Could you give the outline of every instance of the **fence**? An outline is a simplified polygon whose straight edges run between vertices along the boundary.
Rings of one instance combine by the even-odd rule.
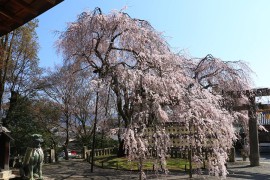
[[[257,114],[257,118],[260,125],[269,125],[270,123],[270,112],[260,112],[258,113]]]
[[[95,149],[94,151],[94,155],[95,157],[102,156],[111,155],[115,150],[115,148],[113,147],[111,148]],[[87,147],[84,147],[83,152],[83,158],[89,162],[90,162],[92,150],[88,150]]]

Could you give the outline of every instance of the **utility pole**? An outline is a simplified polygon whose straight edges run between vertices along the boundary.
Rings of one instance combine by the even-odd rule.
[[[94,160],[94,153],[95,147],[96,141],[95,143],[96,139],[95,140],[96,132],[96,126],[97,122],[98,108],[99,94],[97,90],[96,95],[96,99],[95,114],[94,122],[93,133],[93,137],[92,141],[93,140],[92,144],[91,157],[91,172],[93,172]]]

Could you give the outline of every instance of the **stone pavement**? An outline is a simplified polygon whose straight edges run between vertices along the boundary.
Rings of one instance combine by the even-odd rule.
[[[63,161],[58,163],[50,164],[45,164],[43,169],[44,180],[137,180],[139,176],[138,172],[127,171],[123,171],[111,169],[102,169],[94,166],[94,173],[90,173],[90,164],[81,160],[73,159],[75,160]],[[244,162],[238,158],[235,163],[228,163],[228,170],[230,174],[228,175],[227,179],[232,180],[250,180],[254,179],[263,180],[270,180],[270,155],[265,156],[261,157],[261,165],[257,167],[249,167],[249,161]],[[157,179],[164,180],[189,179],[188,173],[180,172],[171,172],[167,175],[156,175],[151,172],[146,172],[147,179],[152,180]],[[221,179],[216,177],[202,176],[193,175],[193,179]]]

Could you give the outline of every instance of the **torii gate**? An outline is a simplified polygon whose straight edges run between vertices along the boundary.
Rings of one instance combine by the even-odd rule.
[[[266,96],[270,96],[270,89],[268,88],[261,88],[259,89],[255,89],[243,91],[234,91],[226,92],[225,95],[228,95],[235,98],[241,98],[242,94],[246,95],[248,97],[249,103],[241,106],[237,106],[233,107],[233,110],[237,111],[242,110],[248,110],[249,122],[249,133],[250,153],[250,158],[249,156],[250,162],[250,166],[260,166],[259,157],[260,159],[259,150],[258,127],[256,112],[257,109],[255,99],[257,97]],[[269,108],[268,106],[261,106],[260,108],[262,109]]]

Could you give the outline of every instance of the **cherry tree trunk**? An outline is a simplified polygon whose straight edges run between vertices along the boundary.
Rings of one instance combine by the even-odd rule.
[[[125,155],[124,144],[124,140],[120,140],[119,143],[117,155],[119,157],[124,157]]]

